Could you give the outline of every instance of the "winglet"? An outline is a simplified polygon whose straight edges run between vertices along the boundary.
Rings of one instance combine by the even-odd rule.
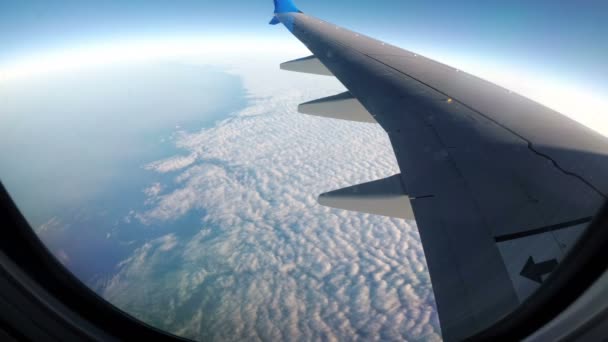
[[[295,5],[292,0],[274,0],[275,9],[274,11],[275,15],[269,23],[271,25],[276,25],[280,23],[281,22],[277,16],[276,15],[276,14],[287,13],[297,12],[298,13],[302,13]]]
[[[275,9],[274,13],[278,13],[301,12],[295,5],[292,0],[274,0]]]

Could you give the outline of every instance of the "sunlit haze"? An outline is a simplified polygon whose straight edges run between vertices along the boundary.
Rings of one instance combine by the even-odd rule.
[[[253,64],[256,59],[283,54],[288,58],[300,53],[305,56],[307,49],[295,39],[267,39],[256,37],[227,37],[186,37],[106,42],[56,51],[39,53],[0,64],[0,84],[7,84],[12,80],[36,77],[50,77],[54,74],[64,72],[76,72],[84,68],[89,68],[139,62],[190,58],[225,66],[249,60]],[[420,53],[426,56],[488,80],[527,97],[570,117],[603,134],[608,136],[608,98],[592,86],[577,84],[561,79],[559,74],[543,74],[502,62],[473,57],[468,54],[450,54],[445,52],[429,50]]]

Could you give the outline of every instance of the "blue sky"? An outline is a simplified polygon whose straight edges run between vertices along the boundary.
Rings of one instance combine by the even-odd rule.
[[[305,12],[366,34],[395,43],[411,50],[431,51],[474,58],[498,60],[506,64],[563,78],[565,82],[586,84],[603,92],[608,91],[608,24],[605,17],[608,12],[608,2],[601,0],[561,1],[540,0],[536,1],[392,1],[361,0],[351,1],[295,0],[299,7]],[[193,35],[239,35],[287,38],[285,31],[266,25],[273,10],[272,0],[243,0],[221,1],[197,0],[151,0],[61,1],[25,0],[21,1],[0,1],[0,41],[3,47],[0,53],[0,63],[14,60],[44,51],[69,48],[98,41],[103,42],[127,38],[131,39]]]

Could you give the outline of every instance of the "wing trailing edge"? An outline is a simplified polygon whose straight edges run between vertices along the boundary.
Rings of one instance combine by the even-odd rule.
[[[365,108],[349,91],[343,93],[303,103],[298,106],[298,111],[301,113],[315,116],[352,121],[368,123],[377,123],[373,116]]]
[[[328,76],[333,76],[333,74],[316,56],[312,55],[312,56],[305,57],[285,62],[280,65],[280,69],[284,70],[305,73],[312,74]]]
[[[325,193],[320,195],[317,202],[322,205],[334,208],[361,212],[378,215],[415,220],[409,197],[405,192],[400,177],[400,173],[386,178],[356,185]]]

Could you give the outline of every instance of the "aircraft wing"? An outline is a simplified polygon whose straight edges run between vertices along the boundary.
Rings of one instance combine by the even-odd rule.
[[[283,69],[337,77],[349,91],[299,105],[300,112],[320,116],[379,124],[389,136],[401,173],[391,177],[326,193],[319,197],[319,203],[332,207],[416,220],[423,245],[434,291],[444,340],[461,340],[487,327],[514,309],[533,293],[561,261],[608,196],[608,142],[605,137],[554,111],[508,90],[449,66],[304,14],[289,0],[275,0],[275,15],[270,24],[283,23],[314,55],[281,64]]]

